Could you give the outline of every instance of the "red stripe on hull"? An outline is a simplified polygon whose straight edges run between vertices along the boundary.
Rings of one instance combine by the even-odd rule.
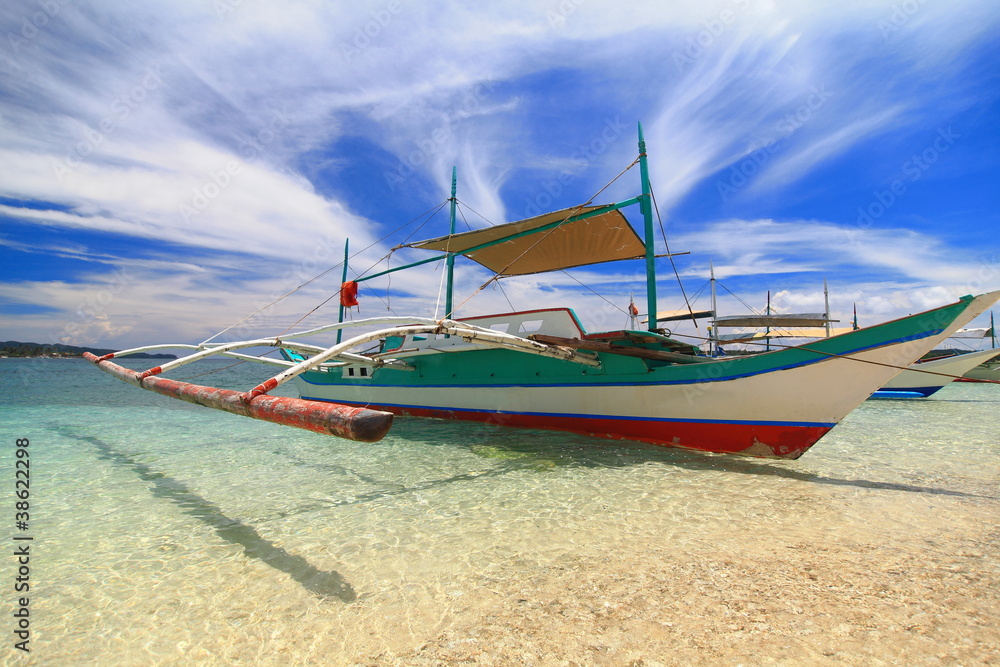
[[[771,424],[751,424],[596,418],[515,414],[391,406],[365,405],[371,409],[384,410],[398,415],[484,422],[503,426],[553,430],[617,440],[633,440],[659,445],[728,454],[741,454],[764,458],[796,459],[830,430],[832,426],[802,426]]]

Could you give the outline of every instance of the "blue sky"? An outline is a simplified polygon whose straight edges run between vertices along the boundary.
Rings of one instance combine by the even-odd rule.
[[[0,338],[119,348],[158,342],[199,342],[339,263],[349,236],[352,273],[388,266],[382,258],[416,226],[391,233],[447,199],[452,165],[458,167],[463,228],[504,222],[588,200],[636,157],[636,122],[645,126],[653,189],[668,238],[684,287],[706,307],[709,262],[722,284],[720,311],[732,314],[763,307],[768,290],[779,311],[822,311],[825,277],[834,314],[847,321],[855,303],[863,325],[951,302],[956,296],[1000,288],[1000,186],[1000,7],[982,1],[868,0],[833,4],[771,0],[688,2],[506,1],[472,8],[469,3],[403,0],[343,3],[241,0],[141,3],[14,0],[0,9]],[[573,306],[590,329],[621,328],[630,292],[643,304],[643,267],[636,261],[508,280],[476,293],[489,276],[478,264],[458,262],[459,316],[560,305]],[[442,269],[435,264],[361,285],[361,316],[434,313]],[[239,327],[240,338],[279,333],[339,288],[339,267]],[[659,308],[684,306],[669,261],[660,262]],[[629,171],[599,201],[636,195],[638,177]],[[431,218],[410,240],[446,234],[447,216]],[[306,325],[336,320],[335,304],[313,313]],[[387,260],[393,266],[426,256],[403,250]]]

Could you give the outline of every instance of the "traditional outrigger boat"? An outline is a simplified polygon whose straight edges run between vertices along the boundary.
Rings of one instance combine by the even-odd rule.
[[[873,394],[873,398],[906,398],[929,397],[952,382],[961,378],[973,369],[1000,355],[1000,350],[994,349],[955,354],[917,361],[889,381]]]
[[[769,293],[766,313],[717,317],[715,313],[715,278],[711,276],[713,310],[703,311],[703,316],[712,318],[711,335],[709,339],[709,353],[721,354],[720,345],[738,343],[754,345],[765,339],[769,347],[773,339],[817,339],[850,332],[858,328],[856,310],[852,327],[835,328],[830,325],[838,321],[831,319],[827,286],[824,280],[824,292],[827,307],[823,313],[793,314],[776,314],[771,312]],[[962,352],[955,350],[944,352],[932,351],[903,370],[872,394],[870,398],[926,398],[980,366],[984,366],[1000,354],[1000,349],[987,349],[978,351]],[[992,329],[961,329],[952,338],[980,338]],[[741,328],[744,332],[724,335],[718,331],[726,327]],[[683,315],[671,313],[668,319],[675,320]],[[658,320],[662,322],[665,318],[658,315]]]
[[[1000,357],[996,357],[991,360],[973,368],[957,381],[963,382],[986,383],[1000,383]],[[964,337],[983,339],[987,337],[991,338],[991,349],[1000,351],[998,347],[993,312],[990,316],[990,327],[968,330],[969,334]]]
[[[140,387],[213,408],[358,440],[375,441],[385,435],[395,414],[489,422],[501,425],[556,430],[715,452],[795,459],[892,377],[999,299],[1000,292],[963,297],[957,302],[927,312],[797,346],[745,357],[713,358],[659,330],[653,316],[647,329],[588,333],[572,309],[562,307],[454,319],[453,266],[458,254],[474,260],[502,277],[546,272],[602,262],[645,260],[647,313],[657,313],[653,205],[641,125],[638,158],[642,194],[604,206],[585,205],[485,229],[455,234],[456,185],[453,173],[450,235],[406,246],[444,253],[425,260],[347,281],[341,287],[342,307],[351,303],[359,282],[436,260],[446,262],[445,318],[388,317],[342,322],[281,336],[240,342],[150,346],[89,359],[101,368]],[[161,374],[215,354],[285,367],[283,371],[245,393],[166,380]],[[111,358],[170,348],[193,350],[191,354],[140,373],[114,364]],[[364,332],[332,345],[308,344],[301,339],[344,332],[352,327]],[[644,238],[639,237],[620,209],[638,205],[643,220]],[[267,392],[294,379],[301,398],[272,397]],[[262,346],[281,349],[283,360],[244,354],[239,350]]]

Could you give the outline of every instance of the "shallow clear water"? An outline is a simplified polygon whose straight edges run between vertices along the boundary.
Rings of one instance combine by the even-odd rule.
[[[31,535],[31,655],[13,649],[11,612],[6,613],[4,664],[175,664],[197,661],[209,664],[630,664],[844,664],[985,664],[1000,658],[998,643],[1000,472],[1000,385],[952,384],[928,400],[869,400],[796,462],[744,459],[487,425],[398,418],[388,438],[376,444],[353,443],[201,408],[132,388],[80,360],[0,360],[0,414],[10,535]],[[14,441],[31,439],[31,517],[28,531],[14,530]],[[206,363],[175,378],[216,371],[193,382],[246,390],[267,375],[260,367]],[[4,610],[15,606],[13,557],[2,568]]]

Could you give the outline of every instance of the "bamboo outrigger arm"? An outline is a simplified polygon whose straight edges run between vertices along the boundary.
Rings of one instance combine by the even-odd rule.
[[[410,370],[414,367],[402,360],[348,352],[354,347],[392,336],[411,336],[421,334],[444,334],[486,347],[507,349],[565,360],[590,366],[599,366],[600,362],[596,355],[580,352],[570,347],[548,344],[452,320],[437,320],[417,318],[377,318],[327,326],[279,337],[221,344],[183,345],[157,345],[131,349],[101,356],[85,353],[84,357],[106,372],[132,385],[164,395],[200,405],[262,420],[353,440],[373,442],[385,437],[392,422],[392,413],[330,402],[271,396],[267,393],[306,371],[354,364]],[[216,355],[286,367],[283,371],[246,392],[210,387],[159,377],[164,372]],[[144,371],[135,371],[113,363],[111,359],[139,353],[165,349],[195,350],[190,354]],[[392,326],[356,336],[327,348],[287,340],[352,326],[387,324]],[[264,346],[287,349],[311,355],[300,362],[264,358],[236,352],[241,349]]]

